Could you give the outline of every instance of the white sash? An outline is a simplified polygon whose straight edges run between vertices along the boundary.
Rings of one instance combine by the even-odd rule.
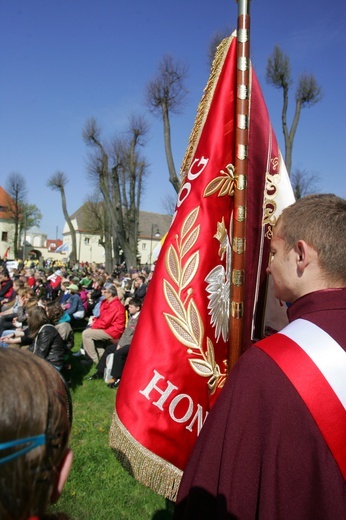
[[[346,353],[340,345],[327,333],[322,329],[309,321],[302,319],[297,319],[285,327],[280,333],[285,335],[297,343],[305,352],[320,370],[341,402],[346,410]]]

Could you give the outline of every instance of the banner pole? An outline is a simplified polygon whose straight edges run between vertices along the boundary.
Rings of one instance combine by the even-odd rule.
[[[248,156],[248,138],[249,130],[248,126],[249,114],[250,68],[250,0],[237,0],[238,6],[237,39],[237,75],[236,124],[235,141],[236,151],[235,164],[236,182],[234,194],[234,212],[232,230],[232,260],[230,322],[230,335],[228,358],[228,371],[230,371],[241,355],[242,349],[242,343],[244,304],[245,262],[246,236],[246,210],[247,188]]]

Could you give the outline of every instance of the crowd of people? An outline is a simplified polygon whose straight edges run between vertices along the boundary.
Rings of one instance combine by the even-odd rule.
[[[72,405],[68,385],[75,331],[82,331],[82,349],[76,353],[82,363],[94,365],[98,370],[88,380],[103,378],[107,364],[109,375],[108,387],[114,388],[118,386],[150,278],[149,271],[131,268],[130,272],[107,274],[103,268],[92,270],[74,269],[69,271],[63,267],[45,269],[37,265],[28,264],[9,272],[5,262],[0,267],[0,374],[2,386],[0,433],[0,518],[23,519],[46,518],[47,507],[58,499],[68,475],[72,461],[72,452],[67,448],[72,420]],[[53,516],[65,520],[65,515]],[[110,366],[109,359],[115,364]]]
[[[346,307],[346,201],[333,195],[315,195],[301,200],[284,210],[274,230],[268,274],[272,275],[275,296],[288,304],[289,325],[282,331],[250,347],[242,356],[229,375],[222,391],[206,420],[184,473],[177,499],[174,518],[178,520],[200,518],[268,520],[332,520],[344,518],[346,509],[345,407],[346,403],[345,311]],[[96,371],[89,379],[102,378],[109,356],[113,356],[111,388],[117,388],[147,289],[147,274],[134,270],[121,276],[109,276],[104,271],[73,273],[60,269],[50,273],[26,269],[9,273],[4,264],[0,269],[0,325],[1,329],[0,372],[2,386],[0,428],[0,518],[33,520],[43,518],[50,503],[58,499],[69,472],[73,456],[67,445],[72,421],[72,405],[68,387],[61,374],[66,358],[73,344],[73,326],[85,319],[85,326],[82,335],[85,361],[95,365]]]
[[[63,268],[45,270],[37,266],[27,266],[8,272],[5,263],[0,268],[0,347],[14,347],[26,349],[50,362],[60,371],[69,366],[69,360],[74,342],[74,330],[82,330],[82,348],[75,355],[83,355],[82,363],[98,365],[105,353],[114,354],[113,349],[125,348],[122,353],[122,367],[125,363],[130,343],[127,323],[131,324],[130,328],[134,330],[132,314],[133,302],[140,310],[150,280],[148,270],[131,268],[129,272],[107,274],[103,267],[93,270],[77,270],[69,271]],[[114,377],[110,377],[108,383],[111,389],[116,387]],[[120,380],[119,369],[109,371],[118,374],[117,380]],[[117,360],[117,356],[112,355],[112,359]],[[126,340],[122,339],[123,332]]]

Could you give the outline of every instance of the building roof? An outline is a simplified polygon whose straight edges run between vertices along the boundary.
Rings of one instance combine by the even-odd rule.
[[[172,220],[172,216],[171,215],[140,211],[139,214],[139,238],[150,238],[158,232],[161,237],[167,233],[171,224]]]
[[[149,238],[154,237],[157,232],[159,233],[161,237],[166,234],[172,221],[172,217],[171,215],[140,211],[139,214],[139,238]],[[81,233],[86,234],[97,234],[95,230],[95,224],[90,217],[90,210],[87,209],[87,203],[85,203],[75,212],[70,216],[71,220],[75,220],[76,224],[75,229]]]
[[[6,208],[8,208],[10,199],[12,198],[10,196],[2,186],[0,186],[0,219],[10,220],[14,220],[13,219],[8,211],[6,211]]]

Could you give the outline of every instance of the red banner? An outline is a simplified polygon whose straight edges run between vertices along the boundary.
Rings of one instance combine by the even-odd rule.
[[[171,500],[175,499],[183,469],[209,411],[224,384],[227,373],[226,363],[229,333],[229,316],[232,252],[231,226],[233,206],[235,147],[236,38],[232,37],[223,41],[217,52],[210,78],[201,101],[182,168],[183,180],[173,221],[157,262],[154,275],[146,296],[116,399],[116,406],[110,433],[110,444],[121,462],[137,479]],[[271,230],[280,209],[279,184],[285,184],[281,158],[256,77],[252,72],[252,81],[249,146],[247,231],[245,286],[244,349],[251,344],[253,336],[260,337],[265,326],[264,301],[267,290],[267,276],[265,272],[268,261]],[[273,303],[274,313],[283,311],[278,302]],[[294,200],[288,183],[289,203]],[[272,318],[270,326],[276,323]]]

